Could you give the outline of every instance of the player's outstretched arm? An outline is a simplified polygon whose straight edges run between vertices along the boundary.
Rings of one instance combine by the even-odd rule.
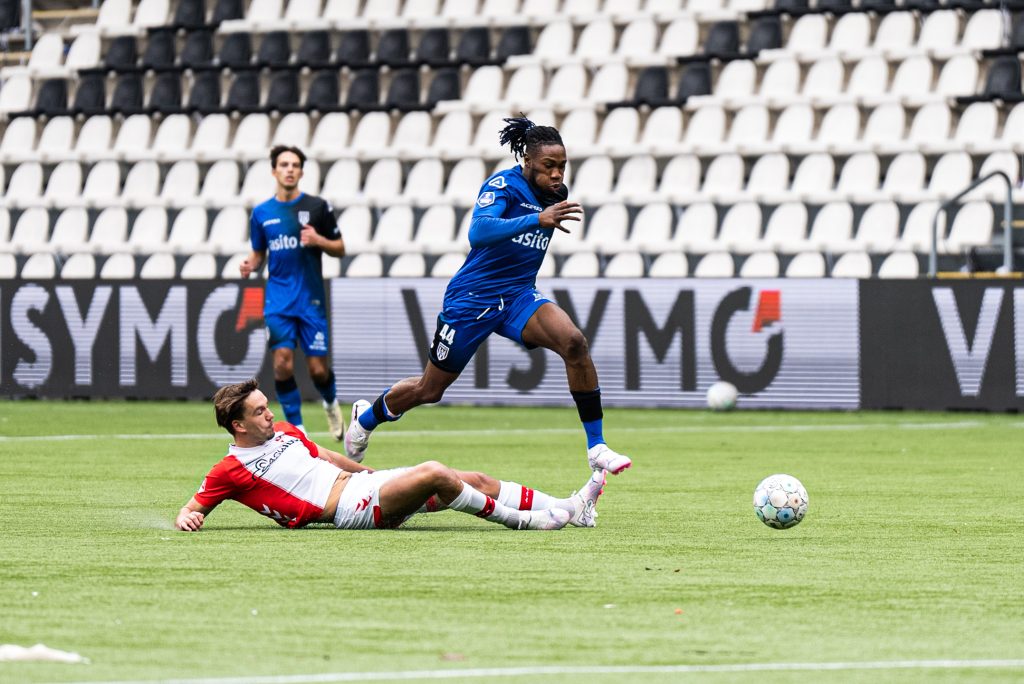
[[[175,526],[178,530],[185,531],[198,531],[202,526],[206,517],[213,509],[209,507],[199,504],[194,497],[184,506],[183,506],[176,517]]]
[[[344,455],[326,448],[317,443],[318,453],[318,457],[329,462],[347,472],[355,473],[365,471],[374,472],[373,468],[357,462]]]

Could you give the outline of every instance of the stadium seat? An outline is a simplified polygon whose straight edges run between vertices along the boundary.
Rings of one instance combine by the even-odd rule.
[[[0,245],[0,251],[28,254],[36,252],[45,252],[49,250],[49,218],[45,209],[34,207],[26,210],[18,217],[9,241]]]
[[[149,254],[164,247],[167,241],[167,212],[161,207],[154,207],[150,206],[143,209],[134,219],[127,243],[130,250],[137,254]]]
[[[159,167],[155,161],[142,161],[132,165],[127,174],[121,196],[121,203],[126,206],[133,207],[142,207],[147,205],[159,203]]]
[[[128,232],[128,219],[126,210],[121,207],[110,207],[101,211],[94,222],[87,244],[88,251],[101,254],[110,254],[128,250],[127,236]]]
[[[3,136],[0,140],[0,157],[10,162],[19,163],[24,161],[37,160],[38,156],[35,152],[37,122],[31,118],[24,117],[11,120],[5,128]]]
[[[464,207],[472,205],[482,184],[486,177],[486,173],[483,162],[480,158],[468,157],[458,161],[449,173],[444,193],[444,199],[451,202],[455,205]]]
[[[788,202],[775,207],[768,219],[764,234],[760,242],[755,249],[791,254],[798,252],[806,246],[808,214],[806,206],[800,202]]]
[[[879,279],[912,279],[918,277],[920,270],[920,265],[917,256],[912,252],[893,252],[887,256],[880,266],[877,274]]]
[[[774,278],[779,276],[780,266],[778,257],[774,252],[761,252],[751,253],[744,261],[740,269],[739,276],[743,278]]]
[[[134,255],[127,253],[117,253],[109,256],[104,262],[100,269],[99,278],[105,280],[130,280],[136,278],[136,265]]]
[[[573,194],[577,201],[586,204],[596,204],[603,203],[611,192],[614,173],[613,163],[610,157],[602,156],[590,157],[584,160],[569,178],[572,183]]]
[[[55,278],[57,273],[55,258],[50,253],[32,253],[22,266],[20,276],[24,280],[47,280]]]
[[[309,151],[310,155],[324,161],[334,160],[347,155],[350,123],[348,114],[343,112],[329,112],[320,118],[313,133]]]
[[[17,260],[13,254],[0,252],[0,280],[7,280],[14,279],[17,275]]]
[[[457,272],[464,262],[466,256],[461,253],[448,253],[442,255],[436,260],[431,268],[430,276],[434,278],[439,278],[450,279]]]
[[[95,278],[97,270],[95,258],[92,254],[84,253],[74,253],[62,265],[60,271],[60,279],[86,279],[91,280]]]
[[[338,206],[343,206],[357,202],[361,197],[361,172],[359,163],[352,159],[342,159],[333,163],[324,178],[320,194],[329,201]]]
[[[354,78],[350,81],[345,98],[345,108],[349,110],[356,110],[366,112],[378,109],[380,100],[378,71],[374,69],[363,69],[355,73]]]
[[[231,255],[246,252],[250,249],[249,236],[249,214],[243,207],[235,206],[228,206],[220,210],[216,215],[211,226],[206,246],[216,254],[221,255]]]
[[[850,249],[874,253],[885,253],[890,251],[895,247],[898,237],[900,216],[898,207],[893,201],[884,201],[872,204],[862,214]]]
[[[31,101],[32,87],[32,82],[30,77],[26,75],[14,75],[4,81],[3,86],[0,90],[0,113],[20,112],[28,109]]]
[[[205,0],[179,0],[175,9],[172,21],[170,25],[176,29],[202,29],[207,25]]]
[[[120,166],[117,161],[107,160],[96,164],[90,169],[83,188],[81,198],[88,207],[105,207],[120,204],[121,172]]]
[[[383,262],[380,255],[375,253],[362,253],[355,256],[349,264],[345,272],[345,276],[351,278],[380,278],[383,274]]]
[[[214,61],[215,66],[234,70],[251,66],[253,62],[252,41],[250,34],[243,32],[233,32],[225,35],[220,49]]]
[[[143,263],[139,271],[138,277],[144,280],[151,279],[173,279],[176,275],[177,268],[174,256],[167,253],[159,253],[148,256]]]
[[[842,251],[850,242],[852,237],[853,213],[851,205],[847,202],[838,201],[826,204],[819,211],[813,221],[807,243],[812,249],[831,252]]]
[[[143,70],[157,70],[172,69],[176,61],[175,36],[174,32],[166,29],[159,29],[148,32],[146,47],[141,56],[140,65]]]
[[[861,279],[870,278],[872,274],[872,264],[870,256],[864,252],[852,251],[843,254],[837,259],[832,268],[831,277],[836,278],[856,278]]]
[[[309,110],[317,112],[333,112],[341,107],[339,74],[335,71],[330,69],[316,72],[306,92],[305,107]]]
[[[426,265],[425,260],[422,254],[414,252],[407,252],[397,256],[388,268],[388,277],[423,278],[426,274]]]
[[[373,239],[379,253],[392,255],[412,251],[414,247],[412,242],[414,221],[412,208],[406,205],[396,205],[387,208],[381,215],[376,227]]]
[[[269,159],[260,159],[250,165],[245,174],[239,196],[242,202],[246,204],[258,204],[270,198],[274,191],[274,183],[271,172],[272,171]]]
[[[994,220],[994,213],[991,204],[987,202],[973,201],[962,205],[955,215],[949,234],[944,242],[940,244],[941,251],[949,253],[961,253],[973,247],[980,247],[988,245],[992,239]]]
[[[66,255],[85,250],[89,224],[87,210],[83,207],[69,207],[60,212],[54,224],[48,245],[48,251]]]
[[[26,162],[17,166],[11,175],[7,190],[4,196],[5,205],[9,207],[22,207],[35,205],[40,202],[43,188],[43,171],[41,165],[36,162]]]
[[[936,201],[920,202],[913,206],[904,223],[903,230],[895,251],[910,251],[922,253],[930,251],[932,228],[940,204]],[[939,241],[944,240],[947,224],[947,215],[944,211],[938,218],[936,229]]]
[[[401,163],[396,159],[380,159],[373,164],[366,173],[362,194],[369,202],[378,206],[388,206],[406,201],[401,197],[402,183],[402,172]]]
[[[415,236],[412,241],[412,247],[423,254],[436,255],[455,252],[460,248],[455,242],[455,210],[449,205],[434,205],[427,209],[420,218],[416,226]]]
[[[600,263],[597,255],[591,252],[581,251],[572,254],[563,262],[559,271],[558,276],[564,278],[597,278],[600,274]]]
[[[180,161],[174,163],[167,172],[159,196],[162,206],[181,207],[195,204],[199,193],[199,171],[197,163],[193,161]]]
[[[150,157],[148,152],[152,131],[152,118],[143,114],[134,114],[121,121],[113,147],[114,157],[130,161],[145,159]]]
[[[81,194],[83,178],[80,163],[73,161],[62,161],[50,173],[42,200],[45,205],[60,207],[81,203]]]
[[[417,206],[429,206],[443,200],[442,196],[444,176],[444,170],[442,162],[434,157],[417,161],[409,171],[403,191],[403,197]]]
[[[286,115],[279,120],[271,138],[270,146],[282,145],[295,146],[305,150],[308,146],[310,131],[310,123],[309,116],[302,112],[294,112]]]
[[[150,150],[153,156],[159,160],[180,160],[188,154],[187,147],[192,139],[191,122],[185,114],[173,114],[164,118],[157,129]]]
[[[701,258],[694,270],[693,276],[700,278],[726,278],[735,276],[735,263],[732,255],[727,252],[718,251],[707,254]]]
[[[654,278],[683,278],[689,276],[689,269],[688,262],[685,255],[679,252],[666,252],[655,258],[650,267],[648,272],[648,276]]]
[[[230,147],[230,151],[237,159],[247,161],[259,160],[265,157],[269,148],[271,121],[269,115],[262,113],[251,113],[242,118],[237,125]]]
[[[166,24],[169,12],[169,0],[141,0],[135,9],[132,25],[139,29],[147,29],[155,27],[160,27]]]
[[[186,279],[210,280],[217,277],[217,266],[215,257],[211,254],[205,253],[198,253],[192,255],[186,259],[181,268],[179,278]]]
[[[213,71],[202,71],[195,74],[191,89],[186,106],[187,111],[205,116],[199,124],[200,128],[206,119],[217,114],[214,114],[221,110],[221,76],[219,72]]]
[[[267,95],[262,107],[269,112],[292,112],[299,109],[300,93],[298,74],[290,70],[282,70],[272,75]]]
[[[231,160],[219,160],[208,169],[202,183],[202,188],[199,194],[199,199],[204,205],[212,207],[222,207],[236,204],[240,181],[240,171],[237,163]]]
[[[580,244],[580,249],[602,255],[611,255],[624,251],[629,224],[629,215],[626,206],[618,202],[613,202],[600,205],[587,220],[585,237]]]
[[[793,257],[786,268],[785,275],[789,278],[821,278],[826,276],[826,266],[824,257],[818,252],[801,252]]]
[[[74,135],[74,122],[69,116],[57,116],[49,119],[40,136],[36,149],[36,156],[40,161],[47,162],[59,161],[69,157],[68,153],[71,148]]]

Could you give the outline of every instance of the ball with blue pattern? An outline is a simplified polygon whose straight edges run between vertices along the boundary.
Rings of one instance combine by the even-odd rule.
[[[754,491],[753,504],[756,515],[765,525],[777,529],[786,529],[797,525],[805,516],[809,501],[807,491],[797,478],[784,474],[774,474],[761,481]]]

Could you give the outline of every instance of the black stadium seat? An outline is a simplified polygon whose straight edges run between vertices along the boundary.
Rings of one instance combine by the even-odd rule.
[[[625,101],[608,103],[606,106],[610,109],[618,107],[637,107],[641,106],[656,107],[670,104],[669,97],[669,78],[668,69],[662,66],[650,66],[644,68],[638,76],[633,98]]]
[[[106,111],[106,78],[101,74],[80,74],[78,85],[71,110],[73,114],[88,116]]]
[[[205,0],[179,0],[171,26],[175,29],[193,29],[200,28],[206,25],[206,11]]]
[[[436,71],[427,93],[426,106],[432,109],[438,102],[448,100],[459,100],[461,91],[459,73],[458,68],[444,68]]]
[[[211,20],[213,24],[218,24],[224,21],[240,19],[244,19],[245,13],[244,0],[217,0]]]
[[[435,67],[441,67],[451,63],[451,50],[448,29],[435,27],[424,32],[417,47],[415,63]]]
[[[345,101],[345,108],[363,111],[370,111],[379,109],[379,77],[377,69],[364,69],[356,73],[349,86]]]
[[[958,97],[957,101],[961,104],[968,104],[980,101],[1003,100],[1009,102],[1018,102],[1024,100],[1021,88],[1021,63],[1015,54],[999,56],[993,59],[990,65],[983,90],[979,95]]]
[[[703,54],[707,56],[725,58],[736,55],[739,51],[739,24],[735,21],[721,21],[714,24],[710,28],[703,46]]]
[[[20,27],[21,19],[21,14],[22,0],[0,0],[0,30],[5,30]]]
[[[221,107],[221,75],[218,71],[207,70],[196,74],[189,97],[187,110],[201,114],[207,114],[219,111]]]
[[[340,106],[340,94],[339,79],[337,71],[332,69],[327,69],[315,73],[307,90],[306,109],[325,112],[338,110]]]
[[[137,65],[138,57],[136,39],[132,36],[121,36],[115,38],[108,47],[104,56],[103,63],[106,70],[120,71],[136,69]]]
[[[365,30],[353,30],[342,34],[336,53],[336,62],[340,65],[355,69],[367,67],[370,63],[370,41],[369,32]]]
[[[457,46],[455,59],[459,64],[482,65],[491,63],[491,54],[490,33],[488,27],[473,27],[467,29],[462,35]]]
[[[511,56],[529,54],[532,50],[529,26],[512,26],[504,29],[498,43],[495,56],[499,62],[504,62]]]
[[[420,82],[418,69],[403,69],[393,72],[384,105],[388,109],[397,109],[401,111],[411,111],[425,108],[420,104]]]
[[[142,56],[141,65],[144,69],[152,69],[157,70],[175,68],[175,33],[170,30],[154,30],[149,33],[146,48]]]
[[[151,114],[155,113],[166,115],[182,112],[182,100],[181,77],[180,72],[164,72],[159,75],[150,93],[149,100],[146,110]]]
[[[135,73],[124,73],[119,76],[111,101],[110,110],[116,113],[127,115],[135,114],[144,112],[143,99],[143,84],[142,75]]]
[[[330,35],[328,31],[317,30],[304,32],[296,57],[296,65],[301,67],[322,68],[330,64],[331,56],[331,50]]]
[[[777,49],[782,47],[782,27],[778,16],[762,16],[753,21],[748,39],[745,46],[744,54],[750,57],[755,57],[763,50]]]
[[[286,112],[299,110],[300,96],[298,76],[295,71],[288,70],[275,73],[271,79],[265,109],[272,111],[279,111]]]
[[[705,62],[695,62],[687,65],[681,73],[676,94],[672,101],[678,104],[684,104],[690,96],[711,95],[711,77],[709,64]]]
[[[291,58],[291,49],[288,31],[272,31],[264,34],[256,60],[257,66],[273,68],[279,68],[288,66]]]
[[[241,32],[227,34],[221,47],[215,62],[218,66],[234,69],[243,68],[251,65],[252,59],[252,44],[250,34]]]
[[[244,113],[260,111],[260,85],[258,72],[252,71],[238,71],[235,75],[228,92],[225,109],[229,111],[238,111]]]
[[[391,29],[386,31],[381,35],[378,45],[376,56],[376,61],[381,64],[393,67],[400,67],[410,64],[410,47],[408,31],[404,29]]]
[[[195,69],[208,68],[213,64],[213,47],[212,34],[209,30],[198,29],[189,31],[186,36],[185,42],[178,59],[179,66],[183,68]]]
[[[63,79],[47,79],[40,84],[33,108],[22,112],[12,112],[8,115],[12,118],[20,116],[41,116],[52,117],[68,114],[68,101],[67,82]]]

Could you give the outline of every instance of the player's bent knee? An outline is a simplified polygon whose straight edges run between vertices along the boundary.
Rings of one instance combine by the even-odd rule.
[[[581,361],[589,355],[589,345],[583,333],[577,329],[567,337],[563,346],[565,358],[570,361]]]

